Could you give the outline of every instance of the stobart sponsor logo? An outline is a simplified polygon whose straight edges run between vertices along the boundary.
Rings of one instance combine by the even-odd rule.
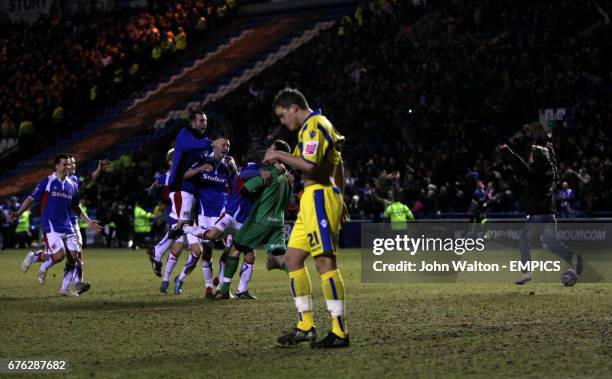
[[[53,191],[52,193],[51,191],[51,196],[54,197],[60,197],[65,199],[70,200],[72,199],[72,195],[61,192]]]
[[[202,179],[219,183],[223,183],[222,184],[226,182],[226,179],[218,177],[204,173],[202,176]]]

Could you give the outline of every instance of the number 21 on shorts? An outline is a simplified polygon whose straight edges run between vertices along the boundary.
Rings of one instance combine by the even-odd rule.
[[[309,243],[310,247],[314,247],[320,244],[318,236],[318,233],[315,231],[316,232],[308,233]]]

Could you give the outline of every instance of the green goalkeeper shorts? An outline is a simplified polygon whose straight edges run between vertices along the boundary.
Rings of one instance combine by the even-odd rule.
[[[234,238],[234,242],[237,249],[242,252],[252,251],[259,246],[263,246],[269,252],[280,250],[286,250],[284,231],[284,226],[271,226],[252,222],[248,222],[244,223]]]

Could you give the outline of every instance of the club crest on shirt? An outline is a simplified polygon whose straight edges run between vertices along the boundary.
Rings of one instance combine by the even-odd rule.
[[[304,155],[315,155],[317,151],[318,146],[318,142],[316,141],[307,141],[304,148]]]

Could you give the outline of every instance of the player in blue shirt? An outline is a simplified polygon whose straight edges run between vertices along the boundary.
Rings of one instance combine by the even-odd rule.
[[[211,149],[213,142],[204,135],[207,127],[207,120],[206,115],[202,112],[194,112],[191,117],[189,126],[182,129],[177,136],[174,150],[173,159],[169,181],[170,198],[173,202],[173,206],[171,212],[171,217],[177,220],[182,224],[192,220],[192,207],[196,192],[196,181],[192,178],[184,178],[184,174],[196,161],[199,155],[207,153]]]
[[[221,214],[226,202],[228,181],[238,171],[233,158],[229,157],[230,142],[225,138],[217,138],[213,151],[212,159],[204,156],[185,173],[185,178],[196,178],[197,182],[199,208],[198,225],[205,227],[211,227]],[[207,297],[213,297],[213,276],[212,253],[213,241],[197,239],[198,243],[191,244],[191,253],[185,264],[181,274],[175,278],[175,294],[182,293],[183,280],[189,275],[196,265],[200,255],[204,252],[202,259],[202,267],[205,284],[205,292]],[[191,234],[186,238],[194,238]]]
[[[83,239],[78,222],[78,217],[71,208],[70,213],[71,222],[76,233],[79,246],[78,257],[73,280],[75,291],[79,295],[89,290],[91,287],[91,283],[84,282],[83,277]],[[111,162],[108,160],[100,160],[96,169],[86,178],[76,176],[76,161],[74,155],[68,154],[70,166],[71,166],[68,175],[69,179],[76,185],[77,192],[79,191],[79,187],[83,185],[86,186],[91,185],[106,169]]]
[[[96,232],[100,232],[103,228],[95,221],[90,219],[81,209],[79,205],[79,197],[77,189],[73,182],[66,177],[71,166],[67,155],[61,154],[55,157],[55,170],[53,174],[42,179],[16,212],[11,214],[12,219],[16,219],[35,202],[41,203],[41,223],[45,236],[45,240],[49,257],[40,267],[38,275],[39,284],[44,284],[48,269],[57,263],[63,260],[66,254],[64,249],[68,250],[67,264],[64,272],[60,295],[65,296],[77,297],[78,294],[71,292],[69,288],[75,271],[79,248],[75,230],[70,220],[70,213],[71,209],[77,214]]]
[[[183,226],[184,232],[205,240],[215,241],[225,235],[227,248],[219,260],[219,270],[218,277],[223,279],[224,273],[225,259],[232,243],[233,234],[239,230],[244,222],[248,217],[253,204],[252,200],[241,192],[244,183],[250,178],[261,175],[265,181],[269,180],[271,176],[270,172],[260,169],[258,164],[250,163],[241,170],[239,174],[231,176],[228,182],[228,194],[226,204],[220,215],[212,226]],[[245,255],[245,257],[240,275],[240,284],[238,294],[239,298],[254,298],[248,294],[248,285],[250,281],[255,258],[254,253],[251,255]]]
[[[82,249],[83,245],[82,238],[78,222],[78,217],[71,208],[70,211],[70,220],[76,234],[79,247],[78,258],[73,281],[75,288],[75,292],[80,295],[91,288],[91,284],[83,281],[83,254]],[[67,173],[68,180],[71,180],[76,187],[77,193],[81,185],[89,186],[104,172],[110,163],[107,159],[98,161],[97,168],[87,176],[80,178],[76,176],[76,161],[74,155],[67,154],[70,167]],[[34,262],[42,262],[46,261],[48,257],[44,250],[39,250],[35,252],[29,252],[26,256],[22,264],[22,271],[25,273]]]
[[[168,228],[170,228],[177,223],[177,220],[171,217],[170,214],[172,205],[169,194],[169,182],[173,158],[174,149],[170,149],[167,153],[166,160],[169,168],[167,172],[157,178],[150,188],[152,189],[161,188],[163,202],[168,205],[166,213],[166,219]],[[173,241],[168,238],[168,232],[166,232],[164,236],[154,247],[147,250],[154,274],[159,277],[161,277],[162,259],[165,254],[170,248]]]
[[[214,143],[205,136],[207,125],[207,118],[203,111],[197,111],[191,114],[189,125],[182,129],[177,136],[175,144],[170,175],[168,182],[170,194],[171,207],[169,217],[177,221],[178,226],[191,222],[194,218],[193,209],[195,203],[196,185],[194,180],[189,178],[185,179],[184,174],[195,162],[198,157],[208,155]],[[183,243],[174,243],[168,256],[165,269],[160,288],[160,292],[167,293],[169,279],[183,248]],[[153,258],[152,264],[154,272],[161,271],[161,256]],[[196,242],[195,238],[194,241],[188,241],[190,245]]]

